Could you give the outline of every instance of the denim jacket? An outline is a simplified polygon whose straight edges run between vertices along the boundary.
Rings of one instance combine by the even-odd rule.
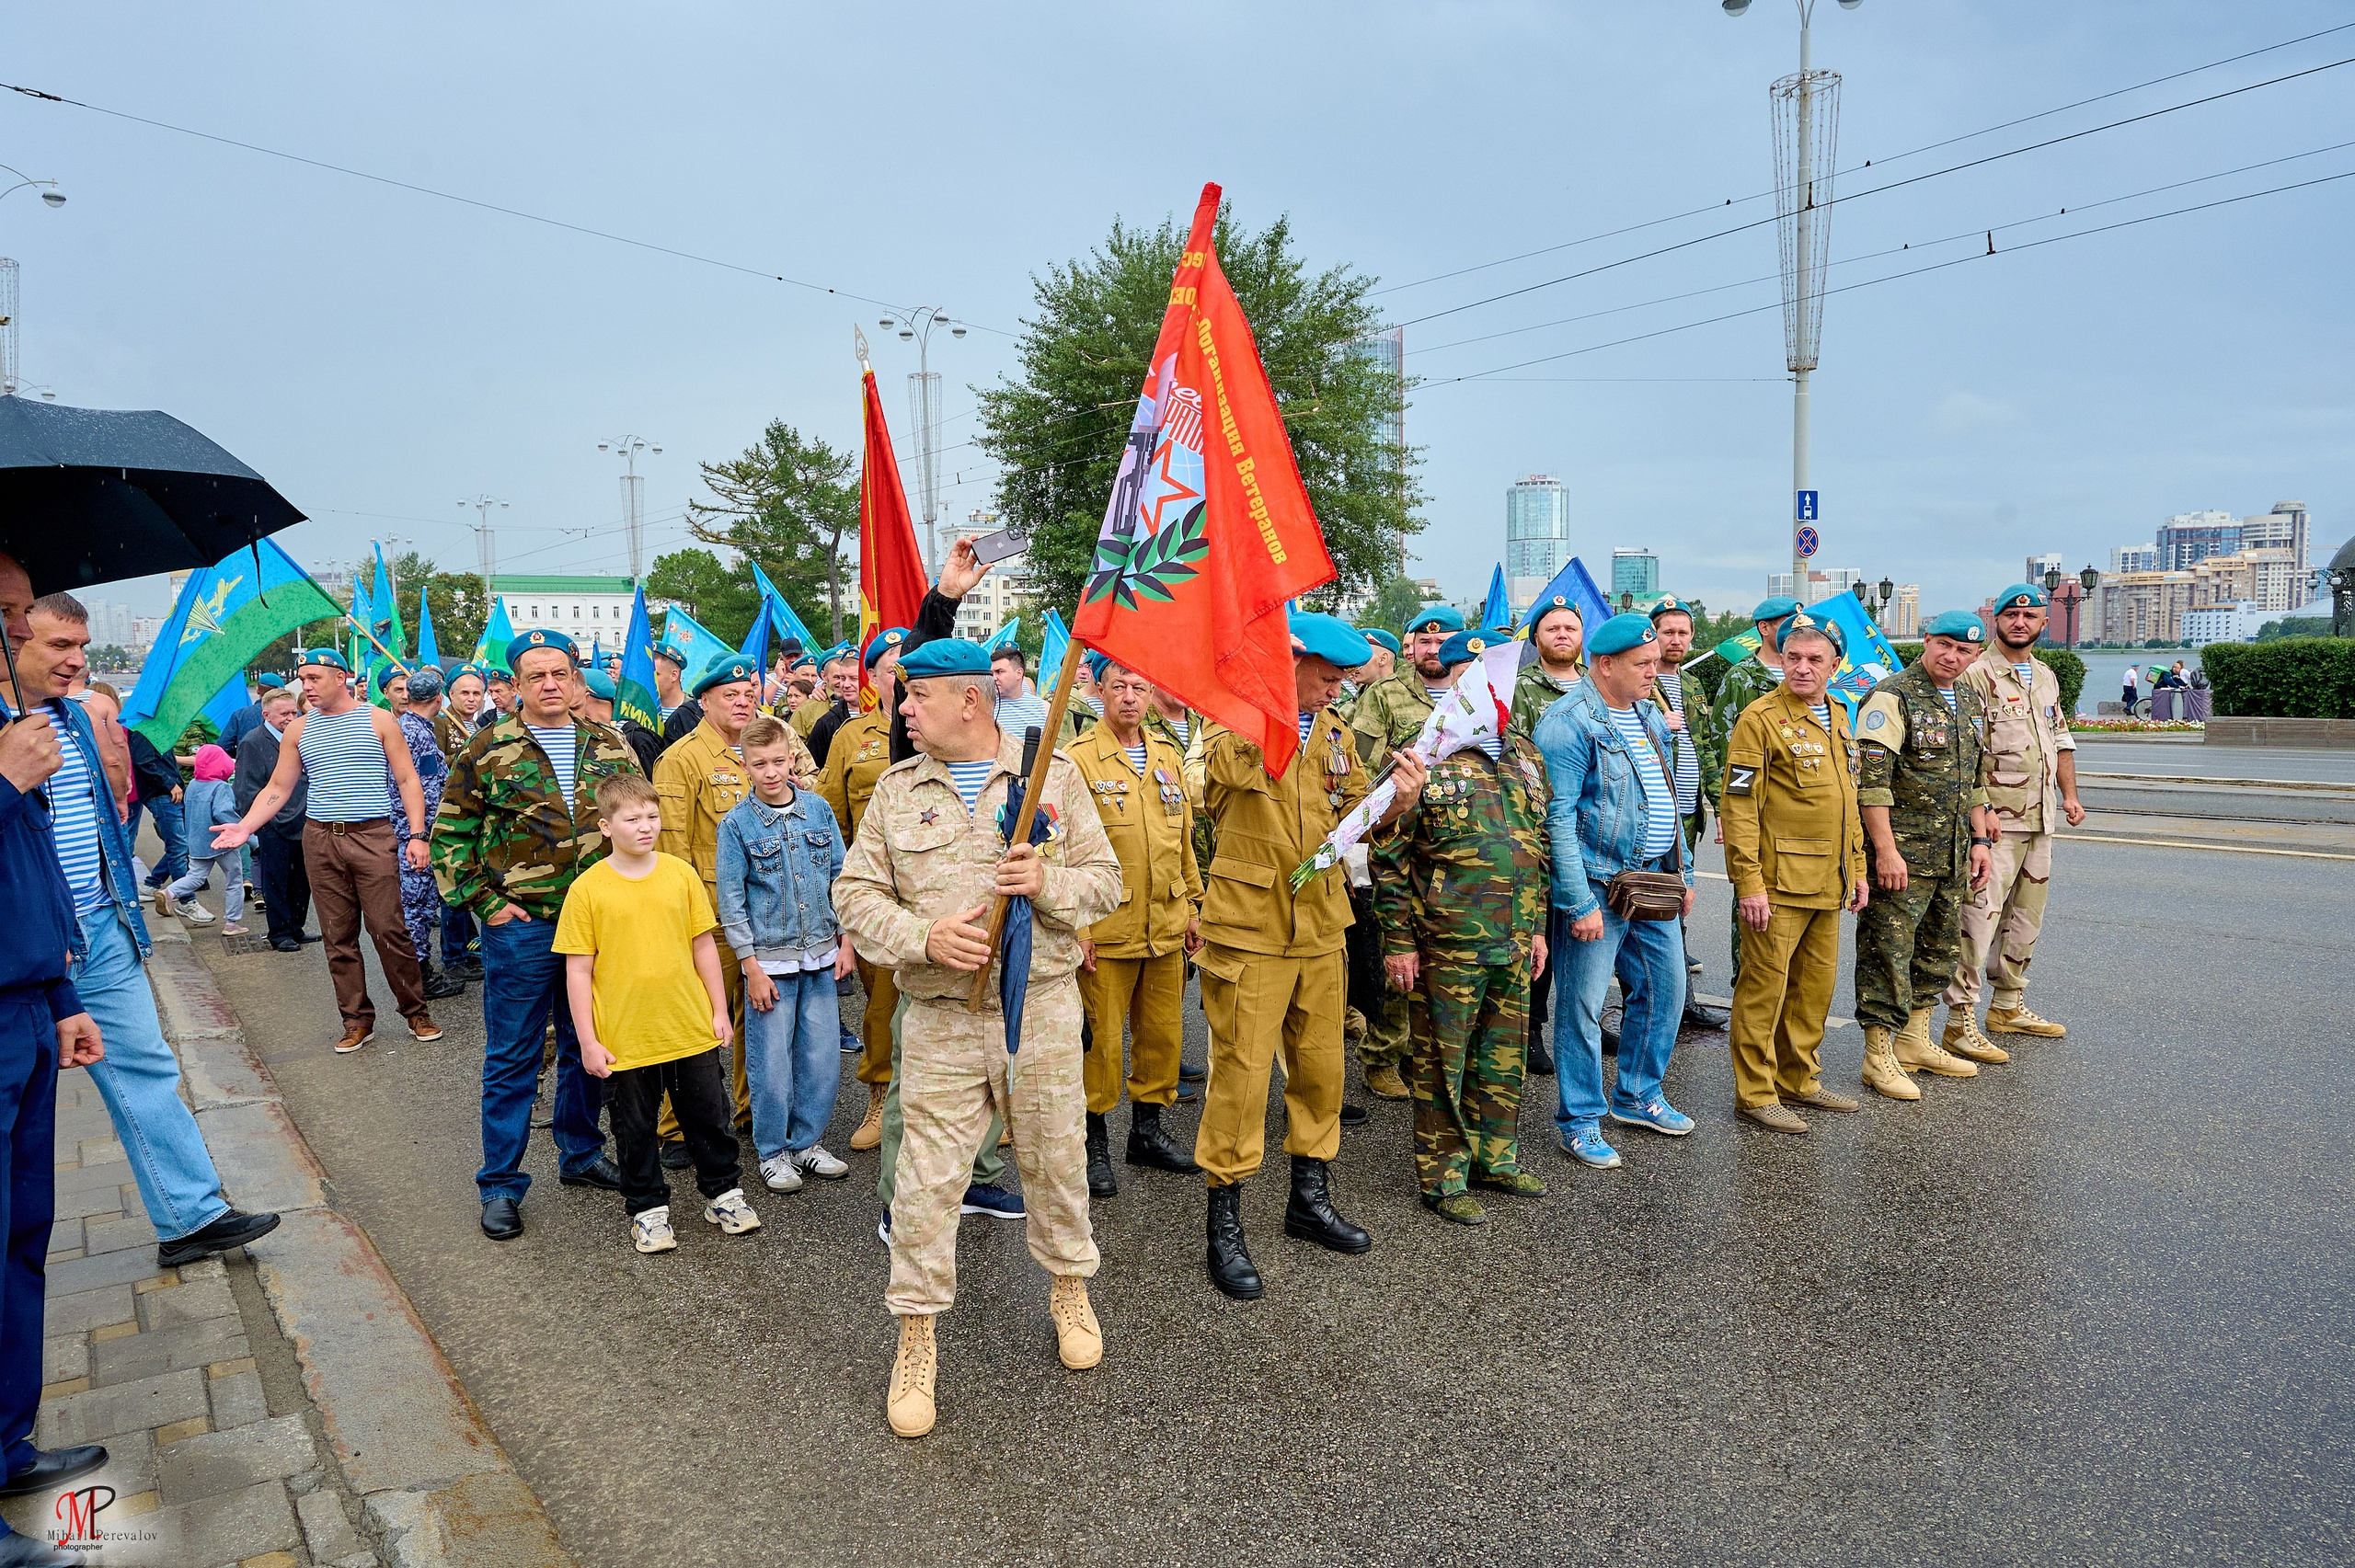
[[[226,854],[238,854],[238,851],[223,852],[213,847],[213,830],[217,826],[233,825],[241,818],[235,802],[233,783],[229,780],[199,780],[189,783],[184,793],[185,845],[190,859],[213,860]]]
[[[105,883],[112,901],[122,917],[143,960],[152,955],[152,944],[142,917],[138,881],[133,867],[130,836],[120,817],[90,721],[79,701],[55,700],[46,703],[53,726],[61,727],[60,745],[77,744],[90,773],[104,791],[105,804],[97,813],[104,864]],[[68,944],[75,960],[87,958],[87,946],[76,920]],[[13,714],[5,703],[0,703],[0,716]]]
[[[1590,680],[1549,704],[1536,726],[1534,740],[1546,763],[1553,794],[1545,822],[1551,848],[1553,907],[1576,920],[1601,906],[1595,888],[1623,871],[1637,866],[1648,823],[1648,799],[1635,769],[1658,765],[1655,757],[1636,758],[1610,720],[1605,704]],[[1635,705],[1661,756],[1673,758],[1672,737],[1657,707],[1645,699]],[[1694,875],[1689,855],[1684,857],[1683,880],[1691,887]]]
[[[831,887],[846,853],[832,809],[815,791],[797,787],[792,803],[781,808],[769,807],[749,793],[720,820],[717,848],[718,911],[728,943],[740,958],[768,952],[800,952],[838,941],[841,929],[834,917]]]

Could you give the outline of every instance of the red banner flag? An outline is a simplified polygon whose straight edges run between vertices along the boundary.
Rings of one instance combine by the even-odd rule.
[[[1269,776],[1281,776],[1298,747],[1297,705],[1286,601],[1336,577],[1248,324],[1215,257],[1212,234],[1222,190],[1213,183],[1203,189],[1143,387],[1072,634],[1260,747]]]
[[[872,369],[867,368],[863,375],[865,447],[861,478],[859,522],[859,580],[860,612],[857,647],[862,656],[874,636],[886,628],[913,625],[929,583],[896,462]],[[861,708],[871,710],[879,701],[862,660]]]

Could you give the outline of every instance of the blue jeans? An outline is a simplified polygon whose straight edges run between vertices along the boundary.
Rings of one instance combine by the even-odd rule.
[[[0,1475],[24,1469],[36,1458],[31,1439],[41,1389],[45,1262],[54,1211],[55,1094],[58,1076],[56,1035],[47,1002],[36,992],[0,1002],[0,1236],[6,1245],[0,1276]],[[0,1521],[0,1539],[8,1533],[5,1521]]]
[[[105,1055],[88,1068],[130,1162],[144,1204],[159,1239],[173,1240],[198,1230],[227,1211],[218,1175],[192,1114],[178,1095],[180,1066],[162,1034],[155,999],[128,928],[110,903],[79,917],[89,956],[70,967],[69,977],[101,1033]]]
[[[157,864],[148,873],[144,885],[152,889],[187,874],[189,866],[185,837],[183,806],[167,795],[132,803],[125,826],[126,836],[135,850],[139,825],[139,813],[144,809],[153,815],[161,850]]]
[[[1563,1138],[1599,1122],[1606,1107],[1602,1074],[1600,1020],[1609,982],[1615,970],[1622,986],[1624,1004],[1616,1081],[1608,1104],[1631,1110],[1658,1093],[1675,1042],[1684,1002],[1686,972],[1681,928],[1677,921],[1626,921],[1604,905],[1600,908],[1604,932],[1594,942],[1573,939],[1567,912],[1554,910],[1549,935],[1557,991],[1554,1015],[1558,1105],[1555,1119]],[[1591,884],[1599,901],[1604,887]]]
[[[442,966],[446,968],[463,962],[470,956],[466,948],[477,933],[477,922],[469,910],[460,906],[445,906],[441,916],[441,941]]]
[[[770,977],[778,992],[775,1004],[765,1013],[746,1003],[744,1020],[747,1070],[756,1151],[762,1160],[815,1146],[832,1119],[840,1080],[840,1015],[832,966],[816,970]]]
[[[603,1136],[599,1127],[600,1086],[584,1071],[566,992],[564,955],[554,952],[556,921],[514,919],[481,928],[485,976],[482,985],[486,1041],[481,1095],[481,1133],[485,1162],[477,1177],[481,1200],[524,1197],[532,1179],[521,1168],[529,1136],[532,1105],[537,1091],[546,1032],[553,1013],[557,1040],[554,1132],[562,1173],[572,1173],[592,1165],[603,1155]]]

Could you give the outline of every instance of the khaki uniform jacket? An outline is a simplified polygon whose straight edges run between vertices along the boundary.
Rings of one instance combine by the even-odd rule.
[[[1855,778],[1860,758],[1843,705],[1836,698],[1830,701],[1831,734],[1826,734],[1809,705],[1779,688],[1751,704],[1735,722],[1729,739],[1721,812],[1728,872],[1738,898],[1768,894],[1780,906],[1832,910],[1844,904],[1867,866]]]
[[[855,838],[879,778],[889,767],[890,715],[879,709],[845,721],[835,731],[818,789],[835,813],[846,846]]]
[[[865,960],[895,969],[899,992],[917,999],[964,998],[974,976],[928,961],[925,948],[932,925],[946,915],[990,902],[1005,841],[997,821],[1021,765],[1021,739],[1002,736],[997,762],[970,815],[946,765],[924,753],[889,768],[877,784],[861,832],[852,844],[833,890],[837,918]],[[1078,932],[1116,909],[1122,890],[1120,860],[1107,838],[1078,768],[1059,752],[1050,765],[1043,796],[1054,818],[1050,838],[1039,846],[1046,864],[1043,891],[1033,902],[1032,981],[1059,979],[1076,971],[1080,959]],[[983,1011],[999,1010],[994,977]]]
[[[817,723],[832,709],[832,698],[819,694],[793,708],[787,722],[798,735],[806,739]]]
[[[1186,925],[1199,913],[1202,891],[1192,844],[1192,812],[1183,789],[1183,758],[1166,732],[1148,723],[1143,729],[1147,750],[1145,773],[1141,777],[1106,724],[1095,727],[1064,751],[1086,780],[1105,830],[1121,864],[1122,888],[1118,907],[1080,934],[1095,944],[1099,956],[1122,959],[1155,957],[1182,948]]]
[[[1204,725],[1204,806],[1216,829],[1217,855],[1206,873],[1202,926],[1205,941],[1242,952],[1292,957],[1316,956],[1340,950],[1352,918],[1345,878],[1337,868],[1315,876],[1295,896],[1288,878],[1371,788],[1370,776],[1360,761],[1350,728],[1329,706],[1319,713],[1309,735],[1281,780],[1268,778],[1259,747],[1215,723]]]
[[[1989,646],[1959,679],[1978,692],[1985,710],[1981,744],[1985,803],[1995,810],[2002,832],[2032,833],[2056,830],[2063,821],[2058,773],[2060,754],[2076,749],[2066,717],[2059,713],[2060,689],[2057,675],[2040,661],[2035,661],[2032,686],[2024,689],[1999,646]]]
[[[690,863],[716,899],[718,822],[751,791],[751,775],[735,750],[707,718],[661,754],[652,775],[664,821],[657,850]],[[794,751],[792,772],[795,787],[815,789],[817,782],[814,761],[799,737],[788,731]]]

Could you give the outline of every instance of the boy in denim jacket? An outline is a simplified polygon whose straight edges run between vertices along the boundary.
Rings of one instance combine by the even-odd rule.
[[[817,1142],[832,1118],[839,1081],[837,980],[854,970],[852,943],[834,920],[831,891],[845,852],[833,811],[820,796],[793,787],[793,735],[783,721],[763,714],[747,724],[739,743],[753,789],[722,818],[718,836],[717,885],[721,925],[742,967],[745,985],[745,1060],[752,1105],[753,1138],[764,1181],[772,1191],[795,1191],[806,1173],[840,1179],[849,1168]]]

